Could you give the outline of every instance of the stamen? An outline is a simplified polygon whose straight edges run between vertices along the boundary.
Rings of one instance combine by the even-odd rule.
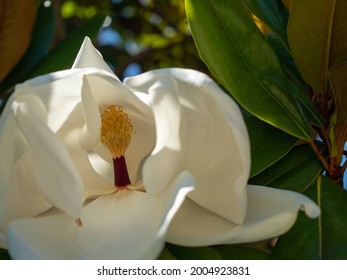
[[[79,217],[78,219],[75,219],[76,224],[80,227],[84,226],[83,225],[82,221]]]
[[[113,158],[114,169],[115,177],[115,186],[123,188],[131,184],[128,173],[124,156],[125,156],[125,152],[129,145],[131,140],[132,133],[135,133],[131,120],[128,117],[127,113],[123,111],[123,106],[118,106],[114,105],[107,107],[101,115],[101,130],[100,139],[103,144],[107,147],[111,154]]]
[[[118,106],[112,105],[105,109],[101,116],[102,123],[101,126],[101,133],[100,137],[101,141],[110,151],[114,159],[125,155],[125,151],[129,145],[131,140],[131,135],[134,131],[131,121],[128,117],[127,113],[123,111],[123,106]]]

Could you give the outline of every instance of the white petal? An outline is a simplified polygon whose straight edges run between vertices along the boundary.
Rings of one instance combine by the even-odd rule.
[[[81,213],[83,197],[83,184],[80,177],[75,168],[66,149],[56,135],[48,128],[46,124],[33,113],[32,113],[28,103],[19,103],[15,101],[12,104],[13,111],[18,125],[29,145],[32,151],[34,175],[38,185],[43,193],[46,199],[55,206],[75,218],[80,217]]]
[[[72,120],[71,116],[73,111],[78,107],[81,102],[81,93],[83,77],[89,71],[75,70],[69,70],[67,71],[59,72],[33,79],[26,82],[16,87],[14,95],[16,99],[20,96],[31,95],[37,96],[42,102],[46,108],[47,114],[47,123],[53,132],[58,132],[61,127],[66,124],[67,121],[73,121],[75,125],[79,121],[81,128],[84,123],[84,118],[82,108],[80,108],[81,111],[79,115],[74,114]]]
[[[85,123],[82,129],[79,139],[79,142],[82,148],[86,150],[89,150],[95,147],[99,141],[100,135],[101,123],[101,119],[99,110],[95,100],[90,90],[88,79],[85,76],[83,79],[83,83],[81,95],[81,100],[82,100]]]
[[[102,55],[100,53],[93,45],[89,37],[85,37],[78,54],[73,64],[72,68],[96,68],[104,70],[112,74],[116,77],[113,73],[113,72],[107,64],[103,59]]]
[[[9,251],[12,258],[19,259],[152,259],[157,257],[164,245],[167,228],[172,218],[184,199],[187,193],[192,190],[193,180],[189,174],[183,172],[174,183],[158,196],[152,196],[146,193],[124,190],[112,195],[102,197],[94,201],[84,208],[82,218],[83,226],[79,227],[64,214],[31,219],[17,220],[10,224],[8,232]]]
[[[154,173],[163,172],[166,176],[166,169],[171,169],[174,173],[178,165],[192,173],[197,182],[197,189],[189,195],[195,202],[235,223],[243,223],[247,207],[246,186],[250,169],[250,145],[246,127],[241,113],[235,102],[229,97],[207,76],[196,71],[184,69],[163,69],[148,72],[137,76],[125,79],[124,84],[134,91],[146,93],[157,92],[158,96],[154,101],[153,109],[156,115],[157,135],[158,141],[165,142],[168,137],[177,142],[176,148],[172,148],[157,144],[156,150],[163,149],[163,155],[155,155],[147,160],[146,165],[150,162]],[[177,95],[179,99],[180,107],[176,105]],[[174,155],[179,147],[180,156]],[[161,134],[168,136],[160,141]],[[181,164],[182,156],[186,162]],[[160,103],[155,100],[159,99]]]
[[[309,218],[315,218],[321,213],[316,204],[306,197],[298,193],[282,190],[258,186],[248,186],[248,206],[246,219],[243,224],[239,225],[231,223],[217,215],[205,209],[187,198],[173,220],[169,228],[167,241],[184,246],[202,246],[222,244],[231,244],[253,242],[263,240],[281,235],[291,228],[295,221],[299,210],[304,210]]]
[[[82,96],[84,89],[85,76],[92,75],[96,75],[99,77],[107,77],[107,79],[115,83],[120,83],[115,76],[108,73],[100,69],[72,69],[74,70],[69,70],[52,73],[47,75],[35,78],[17,86],[13,96],[17,98],[24,95],[34,95],[41,99],[47,111],[47,121],[49,126],[53,132],[58,132],[62,126],[69,122],[75,126],[77,124],[82,127],[84,124],[84,114],[81,106]],[[73,110],[80,110],[78,114],[73,114]],[[99,90],[102,91],[103,87]]]
[[[27,81],[24,84],[17,86],[14,95],[14,99],[19,100],[25,96],[30,95],[34,95],[39,98],[46,108],[47,114],[47,125],[60,139],[64,144],[69,153],[71,158],[83,181],[85,188],[85,193],[86,197],[94,197],[102,194],[111,193],[114,191],[113,183],[106,180],[96,173],[88,158],[88,151],[82,148],[80,144],[81,138],[84,144],[90,140],[88,137],[92,131],[93,125],[89,125],[89,130],[81,132],[85,124],[85,118],[81,100],[83,95],[86,95],[84,80],[86,75],[96,74],[102,77],[105,76],[110,77],[110,75],[104,71],[96,69],[88,69],[86,70],[76,69],[64,71],[54,73]],[[90,101],[91,97],[89,95],[84,102],[88,104],[85,110],[88,110],[88,123],[90,124],[95,114],[90,114]],[[116,81],[114,75],[109,79]],[[100,118],[98,114],[96,121]]]
[[[181,130],[184,129],[180,116],[180,106],[177,94],[175,96],[176,88],[175,81],[168,76],[159,77],[157,76],[152,76],[153,82],[147,90],[148,94],[152,97],[152,106],[156,127],[156,144],[151,154],[144,163],[142,175],[145,187],[148,192],[154,194],[158,193],[164,189],[184,168],[185,155],[184,148],[181,144]],[[149,75],[145,76],[147,77],[142,76],[137,79],[145,83]]]
[[[51,206],[43,196],[33,177],[32,160],[32,152],[28,147],[26,141],[19,130],[11,111],[10,100],[4,110],[0,119],[0,148],[1,152],[0,163],[0,247],[6,247],[6,238],[5,234],[8,222],[16,218],[31,217],[38,215],[50,208]],[[36,111],[40,112],[40,106],[35,106],[35,98],[29,101],[29,95],[26,99]]]
[[[80,127],[70,127],[71,124],[67,124],[69,125],[67,131],[63,131],[61,138],[65,146],[68,151],[73,162],[73,164],[80,175],[83,181],[84,189],[84,194],[86,199],[93,198],[97,197],[101,195],[113,193],[115,189],[113,181],[109,181],[105,178],[99,175],[98,171],[100,170],[100,166],[96,171],[95,166],[95,162],[91,162],[88,151],[84,150],[80,145],[78,140],[80,139],[81,131]],[[101,174],[106,171],[102,170]],[[106,167],[103,164],[102,168]]]
[[[124,110],[128,115],[135,129],[135,133],[132,137],[130,145],[126,152],[126,157],[128,169],[131,181],[134,183],[140,179],[138,175],[142,161],[150,152],[153,148],[155,143],[155,128],[152,110],[149,106],[120,82],[109,76],[95,73],[96,74],[86,75],[85,79],[88,84],[88,88],[83,88],[91,94],[92,102],[83,104],[89,107],[84,108],[85,114],[95,113],[98,109],[100,113],[107,107],[111,105],[123,106]],[[100,142],[92,149],[105,160],[112,162],[112,157],[109,151]],[[84,139],[85,143],[90,143],[89,146],[95,143],[95,132],[98,139],[100,128],[96,128],[95,124],[92,126],[94,130],[85,135],[81,135]],[[97,117],[93,115],[91,119]],[[100,119],[100,114],[98,117]]]

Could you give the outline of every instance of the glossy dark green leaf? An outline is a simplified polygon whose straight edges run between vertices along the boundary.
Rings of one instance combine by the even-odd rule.
[[[217,246],[212,248],[225,260],[265,260],[269,259],[271,255],[267,252],[263,250],[252,248],[243,247],[237,246],[232,246],[227,245],[223,246]]]
[[[241,1],[230,1],[218,0],[214,1],[204,0],[189,0],[186,2],[188,18],[194,39],[200,54],[205,62],[213,73],[240,104],[253,114],[272,125],[279,128],[296,137],[308,140],[312,139],[310,128],[297,99],[291,88],[292,86],[283,70],[275,52],[271,46],[250,17],[247,9]]]
[[[275,247],[272,252],[271,259],[290,260],[315,260],[320,259],[319,252],[319,237],[316,230],[319,222],[318,219],[309,219],[304,213],[300,213],[293,227],[287,233],[280,237]]]
[[[317,181],[305,194],[318,203],[321,209],[321,214],[319,218],[313,220],[301,215],[292,229],[286,234],[279,238],[279,240],[272,253],[272,259],[347,259],[347,221],[346,217],[347,205],[347,191],[333,182],[328,177],[320,176]]]
[[[317,157],[308,144],[294,147],[290,152],[276,163],[256,176],[250,179],[249,183],[251,184],[268,186],[300,192],[304,192],[322,172],[322,166],[318,160]]]
[[[166,244],[166,249],[176,258],[182,260],[220,260],[221,258],[219,254],[216,251],[209,247],[184,247],[170,244]]]
[[[297,68],[296,64],[288,48],[274,33],[270,32],[267,36],[268,41],[269,41],[277,55],[283,68],[287,74],[288,80],[290,80],[292,86],[292,90],[301,106],[300,106],[304,112],[304,114],[307,118],[310,123],[317,127],[323,127],[323,119],[319,112],[315,106],[307,93],[306,88],[305,82]]]
[[[31,44],[22,58],[16,66],[10,73],[4,81],[0,86],[0,93],[12,86],[18,83],[23,81],[30,71],[44,56],[48,51],[51,45],[55,30],[55,14],[54,10],[52,6],[46,7],[42,5],[38,8],[36,22],[33,30]]]
[[[104,21],[105,16],[101,15],[96,15],[79,28],[75,30],[70,34],[61,42],[45,56],[45,57],[34,70],[30,75],[30,77],[34,77],[40,75],[64,69],[70,68],[85,37],[85,36],[89,36],[91,38],[95,38],[99,31]]]
[[[321,240],[320,238],[321,259],[347,259],[347,221],[346,217],[347,207],[347,191],[326,177],[322,177],[317,183],[318,203],[321,208],[322,214],[320,218],[320,226],[321,224],[320,232]]]
[[[242,0],[246,5],[257,17],[274,31],[281,39],[288,46],[287,37],[287,24],[289,15],[288,11],[281,1],[277,0]]]
[[[279,59],[282,66],[286,72],[290,76],[288,77],[294,76],[300,83],[304,84],[304,81],[300,73],[297,68],[296,64],[288,48],[275,33],[271,32],[267,33],[267,38],[272,47],[276,53]]]
[[[247,127],[251,144],[251,167],[250,178],[256,175],[270,166],[279,160],[284,156],[290,151],[297,141],[297,138],[285,133],[282,131],[262,121],[256,117],[248,113],[243,113],[244,117]]]
[[[288,24],[288,39],[291,50],[301,73],[306,82],[313,88],[316,93],[324,95],[328,93],[329,84],[328,79],[328,72],[331,67],[346,60],[347,58],[347,1],[343,0],[322,0],[318,1],[304,0],[292,1],[292,7]]]

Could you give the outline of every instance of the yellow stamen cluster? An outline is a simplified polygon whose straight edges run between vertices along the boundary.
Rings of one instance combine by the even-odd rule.
[[[107,107],[101,115],[101,130],[100,139],[103,144],[108,148],[111,153],[113,158],[118,158],[125,155],[125,151],[129,145],[131,140],[131,134],[135,132],[131,121],[128,117],[127,113],[123,111],[123,106],[118,106],[114,105]]]

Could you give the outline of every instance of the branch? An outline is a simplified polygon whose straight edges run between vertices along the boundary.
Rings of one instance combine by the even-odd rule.
[[[323,165],[326,171],[329,173],[330,169],[330,167],[327,161],[322,154],[318,149],[315,144],[314,141],[309,142],[310,145],[316,154]]]

